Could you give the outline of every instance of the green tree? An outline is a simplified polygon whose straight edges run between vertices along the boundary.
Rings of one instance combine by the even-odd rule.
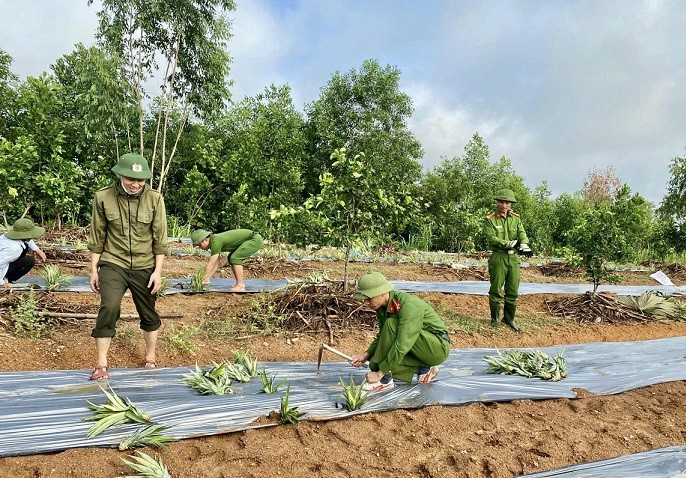
[[[494,193],[501,188],[509,188],[513,190],[517,199],[516,210],[526,217],[534,209],[531,195],[522,178],[516,174],[510,161],[504,157],[493,163],[491,162],[489,148],[479,134],[475,133],[465,148],[463,156],[445,160],[441,165],[425,175],[421,182],[422,196],[430,222],[435,225],[434,246],[447,251],[470,251],[476,248],[483,249],[486,245],[481,233],[483,220],[486,214],[494,208]]]
[[[306,107],[308,139],[311,146],[310,157],[303,173],[306,185],[306,193],[317,193],[319,173],[330,170],[332,160],[329,153],[343,146],[349,151],[362,151],[366,153],[365,164],[377,172],[377,177],[368,179],[392,196],[406,185],[413,183],[420,178],[421,167],[418,160],[422,155],[421,146],[406,125],[413,111],[411,98],[399,90],[400,70],[391,66],[381,67],[377,60],[365,60],[359,70],[352,69],[346,75],[336,71],[327,84],[321,90],[319,98]]]
[[[14,132],[18,137],[22,137],[35,148],[37,160],[30,168],[34,186],[33,194],[41,221],[52,219],[59,228],[65,217],[75,218],[78,214],[84,195],[87,190],[84,180],[84,173],[81,167],[64,154],[64,146],[67,141],[65,121],[63,117],[63,93],[59,84],[44,73],[38,78],[30,77],[18,88],[16,124]]]
[[[622,260],[631,260],[635,259],[640,251],[648,250],[651,245],[655,223],[653,215],[653,205],[639,194],[632,194],[629,185],[623,184],[617,191],[613,202],[612,209],[617,216],[617,220],[618,226],[623,233],[623,243],[625,246],[621,254]]]
[[[682,222],[686,216],[686,157],[674,157],[669,167],[670,177],[668,184],[667,192],[663,198],[657,213],[662,217],[673,216],[677,222]]]
[[[34,165],[38,163],[38,153],[35,145],[30,138],[20,137],[14,142],[4,138],[0,138],[0,207],[2,211],[5,228],[9,227],[9,223],[24,216],[35,203],[35,190],[32,173]]]
[[[264,231],[270,230],[278,235],[283,233],[265,212],[283,206],[289,207],[296,206],[302,202],[304,183],[301,175],[306,161],[305,152],[306,145],[301,114],[294,107],[289,86],[278,87],[271,85],[260,94],[245,99],[233,108],[219,123],[220,134],[225,138],[225,146],[222,154],[224,161],[220,168],[220,175],[223,182],[229,185],[227,191],[243,191],[245,196],[233,210],[234,218],[229,220],[236,222],[238,217],[242,217],[242,222]]]
[[[320,176],[321,192],[307,199],[301,208],[294,210],[280,209],[271,211],[272,219],[278,219],[284,215],[291,215],[301,224],[314,225],[319,228],[326,244],[345,247],[345,281],[347,289],[348,266],[351,248],[362,240],[373,238],[383,231],[386,222],[404,214],[407,204],[413,202],[409,196],[400,201],[396,201],[396,197],[388,195],[383,189],[376,188],[371,180],[377,173],[366,164],[364,153],[356,154],[352,159],[348,157],[346,148],[339,148],[331,154],[331,171],[325,171]]]
[[[627,243],[619,215],[609,201],[600,201],[593,204],[581,214],[579,223],[569,234],[575,250],[581,258],[581,263],[586,272],[587,277],[593,284],[593,293],[595,294],[599,285],[603,280],[615,284],[619,279],[609,266],[609,262],[621,260],[626,257]]]
[[[540,252],[552,253],[554,248],[553,233],[556,227],[557,219],[554,213],[554,203],[551,197],[551,193],[545,180],[533,192],[532,197],[533,207],[529,209],[529,212],[526,219],[525,228],[532,244],[535,244],[536,250]]]
[[[228,77],[230,58],[226,47],[230,36],[229,24],[223,13],[235,10],[234,0],[150,0],[143,2],[139,0],[103,0],[99,18],[98,40],[112,53],[124,60],[124,70],[121,80],[130,82],[138,106],[139,138],[137,148],[148,157],[154,171],[159,154],[158,191],[163,188],[187,121],[192,114],[205,119],[221,112],[229,98],[229,85]],[[147,80],[156,75],[161,75],[160,95],[154,102],[156,122],[149,152],[145,136],[145,102],[149,94],[144,89]],[[169,125],[175,111],[179,114],[174,135],[170,134]],[[164,61],[164,67],[158,68],[159,59]]]
[[[0,48],[0,137],[9,137],[9,131],[12,123],[14,107],[17,93],[18,78],[11,70],[12,57]]]
[[[70,156],[78,160],[85,170],[93,174],[93,189],[96,189],[111,178],[110,169],[116,162],[121,153],[129,150],[132,125],[136,127],[137,106],[133,101],[134,93],[127,82],[120,81],[121,63],[117,57],[108,54],[102,49],[95,46],[87,48],[78,43],[73,52],[58,59],[52,68],[63,92],[63,103],[62,107],[66,123],[66,133],[69,139],[65,148]]]

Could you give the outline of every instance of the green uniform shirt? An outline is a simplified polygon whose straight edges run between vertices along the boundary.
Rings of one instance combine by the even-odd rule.
[[[394,315],[398,320],[397,335],[394,342],[384,360],[379,363],[379,369],[385,373],[397,368],[403,358],[413,347],[421,331],[425,330],[431,333],[447,333],[447,327],[432,307],[421,299],[408,293],[394,290],[389,293],[389,302],[387,307],[377,309],[376,314],[380,330],[382,329],[386,320]],[[374,356],[379,338],[378,335],[366,351],[370,357]]]
[[[233,252],[241,246],[245,241],[253,236],[254,232],[248,229],[236,229],[216,234],[213,234],[210,238],[210,247],[211,255],[215,255],[224,252]]]
[[[101,255],[100,261],[111,263],[127,269],[137,270],[155,267],[155,256],[167,254],[167,225],[165,205],[161,194],[152,190],[147,183],[139,194],[129,195],[122,189],[121,182],[117,182],[96,192],[94,197],[93,208],[88,247],[91,252]]]
[[[488,214],[484,224],[484,230],[487,237],[489,249],[493,251],[499,250],[503,251],[507,250],[506,243],[512,240],[519,240],[520,243],[528,243],[529,241],[519,216],[516,212],[509,211],[506,217],[496,212]]]

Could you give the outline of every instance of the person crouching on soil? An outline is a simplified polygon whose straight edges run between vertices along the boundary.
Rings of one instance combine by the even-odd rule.
[[[234,286],[228,290],[232,292],[245,292],[244,273],[243,262],[259,250],[265,242],[260,234],[248,229],[236,229],[216,234],[200,229],[192,232],[191,236],[192,244],[203,250],[211,250],[211,256],[205,269],[203,279],[203,284],[209,284],[211,279],[217,271],[219,266],[219,257],[222,252],[228,252],[228,262],[231,266],[236,282]]]
[[[43,263],[47,260],[45,254],[32,240],[45,234],[45,229],[35,225],[29,218],[23,218],[14,222],[13,227],[0,237],[0,288],[11,289],[12,284],[28,273],[35,266],[35,258],[26,254],[31,250],[40,258]]]
[[[354,355],[350,361],[353,366],[359,367],[369,360],[369,371],[362,389],[373,392],[394,388],[394,379],[411,383],[416,374],[418,383],[428,384],[438,375],[439,367],[448,357],[451,343],[445,324],[431,306],[419,298],[408,293],[394,290],[394,286],[380,272],[371,272],[360,277],[354,299],[363,301],[365,305],[375,311],[379,326],[379,331],[375,339],[364,353]]]

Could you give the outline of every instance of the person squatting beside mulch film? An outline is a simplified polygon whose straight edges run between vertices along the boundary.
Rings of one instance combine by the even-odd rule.
[[[419,298],[408,293],[395,290],[394,286],[380,272],[371,272],[360,277],[354,298],[362,301],[376,313],[380,331],[365,352],[353,356],[350,362],[354,367],[359,367],[369,360],[369,371],[362,389],[371,392],[377,392],[394,388],[394,379],[411,383],[416,375],[418,383],[424,384],[429,383],[438,375],[439,367],[448,357],[451,344],[446,325],[431,306]]]
[[[40,258],[42,262],[46,262],[46,255],[36,244],[33,239],[40,237],[45,233],[45,229],[36,225],[28,218],[24,218],[16,220],[12,227],[0,237],[0,288],[11,289],[12,284],[28,273],[35,266],[35,259],[27,253],[32,251]]]

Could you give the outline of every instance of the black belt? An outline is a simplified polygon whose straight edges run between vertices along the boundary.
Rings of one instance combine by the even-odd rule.
[[[452,342],[447,331],[433,331],[432,333],[438,337],[440,339],[442,339],[446,341],[452,346]]]

